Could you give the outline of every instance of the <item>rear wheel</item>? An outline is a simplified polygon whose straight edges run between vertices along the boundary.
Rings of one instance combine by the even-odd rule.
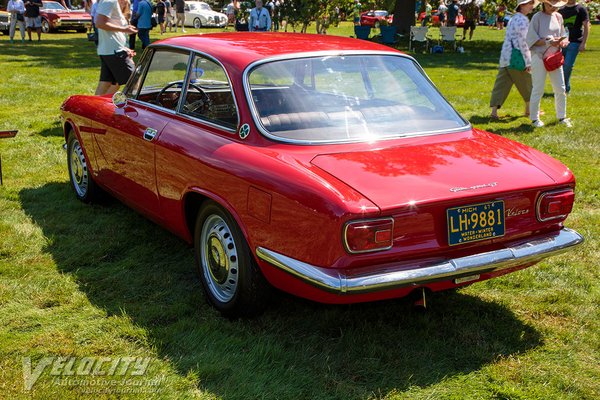
[[[202,23],[200,19],[201,18],[196,18],[193,20],[193,24],[194,28],[198,29],[202,28]]]
[[[253,257],[242,233],[234,219],[221,207],[212,201],[207,201],[202,207],[197,217],[195,227],[194,238],[196,261],[201,281],[207,297],[208,302],[225,316],[233,318],[254,316],[260,314],[265,308],[270,290]]]
[[[75,134],[71,132],[68,137],[67,154],[68,167],[71,185],[78,199],[86,203],[94,201],[98,199],[99,189],[96,185],[91,175],[86,158],[79,140]]]

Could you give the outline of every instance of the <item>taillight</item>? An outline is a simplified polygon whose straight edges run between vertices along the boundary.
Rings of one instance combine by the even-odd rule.
[[[538,199],[536,211],[538,220],[542,222],[555,219],[565,218],[572,210],[575,195],[573,189],[565,189],[556,191],[542,193]]]
[[[351,253],[361,253],[385,250],[390,249],[393,243],[393,228],[394,222],[392,218],[383,218],[385,219],[365,220],[348,222],[345,227],[344,232],[344,240],[347,251]]]

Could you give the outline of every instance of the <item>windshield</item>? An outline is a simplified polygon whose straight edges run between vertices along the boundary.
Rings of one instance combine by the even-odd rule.
[[[204,3],[188,3],[189,6],[191,10],[197,10],[197,11],[201,10],[208,11],[212,11],[212,10],[208,4]]]
[[[66,11],[66,10],[60,3],[54,2],[43,2],[43,8],[47,10]]]
[[[267,134],[289,141],[318,142],[370,141],[379,139],[460,129],[469,126],[437,91],[414,61],[406,57],[389,55],[349,55],[345,56],[331,56],[275,61],[256,66],[250,73],[249,82],[255,113]]]

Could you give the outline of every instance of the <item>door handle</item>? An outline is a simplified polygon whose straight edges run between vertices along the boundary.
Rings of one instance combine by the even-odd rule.
[[[144,131],[143,138],[147,141],[152,141],[155,137],[157,134],[157,130],[156,130],[152,128],[148,128]]]

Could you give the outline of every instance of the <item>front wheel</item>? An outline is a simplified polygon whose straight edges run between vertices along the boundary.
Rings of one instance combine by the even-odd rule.
[[[50,33],[51,29],[50,25],[47,19],[42,19],[41,24],[41,29],[43,33]]]
[[[86,158],[79,140],[75,134],[71,132],[68,137],[67,152],[67,158],[69,174],[71,185],[78,199],[87,203],[98,199],[98,189],[91,175]]]
[[[202,28],[202,23],[200,19],[201,18],[195,18],[193,22],[193,25],[195,29],[199,29]]]
[[[208,302],[225,316],[231,318],[256,316],[264,311],[270,290],[252,255],[244,237],[234,219],[221,206],[209,200],[203,206],[197,217],[195,227],[194,238],[196,261],[201,281],[207,297]]]

